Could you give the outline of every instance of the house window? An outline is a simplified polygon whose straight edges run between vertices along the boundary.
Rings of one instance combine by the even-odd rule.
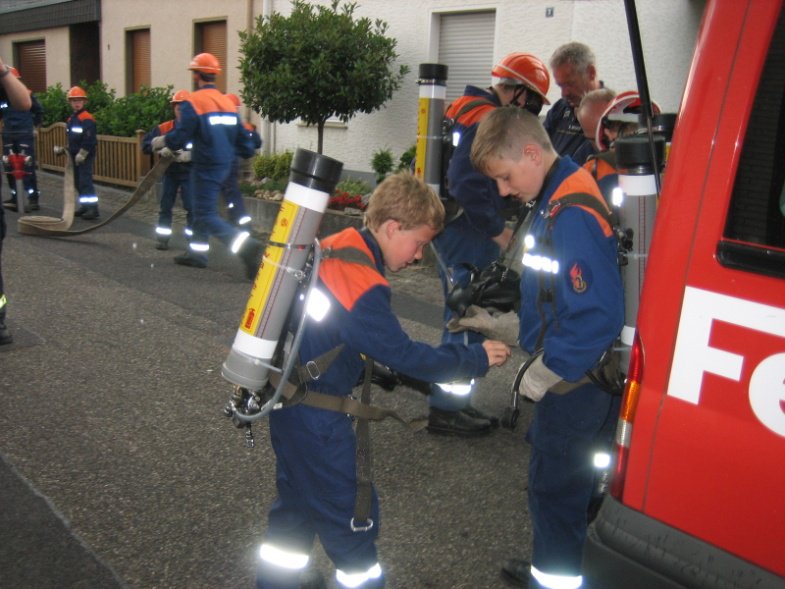
[[[725,266],[785,278],[785,81],[785,10],[783,10],[774,33],[767,60],[760,80],[745,136],[723,238],[718,245],[718,258]]]
[[[13,48],[14,54],[14,64],[20,73],[25,84],[30,90],[36,93],[45,92],[47,87],[46,80],[46,49],[44,40],[15,43]]]
[[[128,59],[127,68],[128,75],[127,82],[127,93],[132,93],[139,92],[142,86],[150,87],[151,83],[150,29],[141,29],[126,32],[127,61]]]
[[[222,92],[226,92],[226,72],[229,66],[227,63],[227,32],[226,21],[213,21],[211,22],[197,23],[195,31],[196,53],[210,53],[217,58],[221,66],[222,72],[216,77],[216,87]]]
[[[448,66],[448,74],[446,96],[446,103],[451,102],[462,95],[467,84],[475,85],[484,88],[491,84],[491,70],[493,66],[493,54],[495,23],[495,11],[447,13],[439,15],[439,53],[438,62]]]

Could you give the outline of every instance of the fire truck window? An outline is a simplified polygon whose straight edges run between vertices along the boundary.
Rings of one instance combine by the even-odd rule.
[[[719,259],[723,264],[756,272],[785,277],[785,10],[778,20],[746,133],[723,239],[718,248]]]

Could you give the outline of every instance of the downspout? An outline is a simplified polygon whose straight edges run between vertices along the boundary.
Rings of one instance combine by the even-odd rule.
[[[276,126],[265,118],[260,118],[261,128],[261,135],[263,139],[263,146],[262,151],[266,154],[274,153],[276,150]],[[254,27],[255,21],[253,10],[253,0],[247,0],[247,32],[251,33]],[[261,0],[261,16],[265,18],[269,17],[272,12],[272,8],[273,0]]]

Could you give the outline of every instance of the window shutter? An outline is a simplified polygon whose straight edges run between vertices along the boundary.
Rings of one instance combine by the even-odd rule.
[[[45,40],[40,40],[15,44],[15,52],[17,57],[15,66],[19,71],[26,86],[32,91],[36,93],[45,92],[47,87],[46,82],[46,61]]]
[[[205,52],[213,54],[219,61],[222,71],[216,78],[216,86],[221,92],[226,92],[226,72],[229,66],[227,63],[227,30],[225,21],[205,23],[200,25],[202,47],[201,52]]]
[[[439,53],[439,62],[448,66],[448,74],[446,98],[448,104],[463,94],[466,85],[471,84],[484,88],[490,86],[493,55],[495,24],[495,11],[490,11],[447,14],[441,15],[440,24]]]
[[[150,29],[132,31],[130,35],[131,71],[131,92],[139,92],[142,85],[150,87],[151,81]]]

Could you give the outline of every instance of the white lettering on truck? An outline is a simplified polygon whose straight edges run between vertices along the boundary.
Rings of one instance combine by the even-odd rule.
[[[771,306],[692,287],[686,287],[667,394],[695,405],[699,403],[704,373],[711,373],[740,382],[745,356],[709,345],[712,328],[716,320],[785,338],[785,309]],[[785,435],[785,351],[765,358],[752,372],[749,384],[749,401],[753,412],[763,425],[781,436]]]

